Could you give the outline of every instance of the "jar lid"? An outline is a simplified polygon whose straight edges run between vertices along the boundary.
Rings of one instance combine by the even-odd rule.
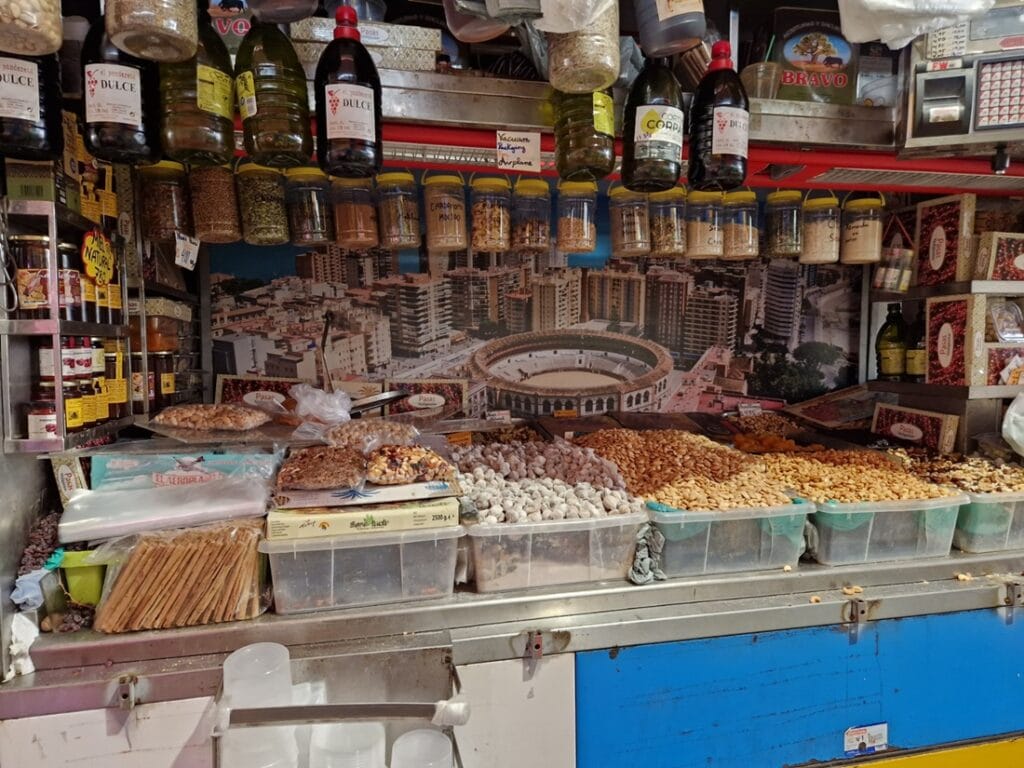
[[[661,192],[652,193],[648,196],[649,201],[656,202],[685,200],[687,196],[686,189],[680,186],[676,186],[672,188]]]
[[[255,172],[282,174],[282,171],[279,169],[253,163],[247,163],[238,166],[236,172],[238,175]]]
[[[597,190],[597,186],[596,182],[588,181],[570,182],[572,181],[564,181],[559,183],[558,187],[559,193],[574,194],[596,194]]]
[[[883,199],[879,197],[865,197],[847,201],[843,206],[845,210],[863,210],[873,208],[883,208],[885,204]]]
[[[547,182],[541,179],[521,178],[515,183],[515,193],[529,195],[546,195],[550,194],[550,188]]]
[[[453,185],[461,187],[463,186],[463,181],[459,176],[448,174],[442,174],[444,175],[428,176],[423,181],[423,186],[442,185]]]
[[[511,185],[508,179],[504,177],[481,177],[472,180],[471,185],[472,189],[480,191],[506,191],[510,189]]]
[[[768,204],[791,203],[795,203],[800,202],[803,196],[801,192],[797,190],[780,190],[768,194],[766,200]]]
[[[723,193],[714,191],[691,191],[689,194],[689,201],[691,204],[695,203],[699,204],[714,203],[721,203],[723,198]]]
[[[151,164],[142,168],[143,171],[151,169],[167,170],[184,173],[185,167],[182,163],[170,160],[164,160]]]
[[[28,242],[49,243],[49,235],[37,235],[15,234],[8,235],[8,240],[12,242]]]
[[[400,183],[411,184],[415,183],[415,179],[412,173],[403,171],[381,173],[377,175],[376,180],[378,185],[385,184],[396,184]]]
[[[756,203],[757,199],[756,193],[751,190],[738,190],[729,192],[724,195],[724,201],[726,204],[735,203]]]
[[[829,195],[829,196],[814,198],[809,198],[804,201],[803,206],[804,210],[815,210],[838,207],[840,201],[835,196]]]
[[[332,185],[344,188],[359,188],[371,190],[373,186],[373,178],[345,178],[331,177]]]
[[[610,199],[617,199],[641,200],[646,199],[647,196],[643,193],[631,191],[621,186],[616,186],[609,190],[608,195]]]
[[[326,173],[319,168],[314,166],[303,166],[286,169],[285,176],[290,180],[309,180],[322,181],[328,178]]]

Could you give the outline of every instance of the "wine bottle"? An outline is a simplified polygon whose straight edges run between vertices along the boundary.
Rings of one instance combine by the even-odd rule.
[[[322,53],[315,73],[315,95],[318,132],[317,154],[320,167],[329,174],[349,178],[363,178],[372,176],[379,172],[382,162],[381,117],[381,85],[375,62],[361,42],[356,13],[352,7],[345,5],[337,9],[334,39]]]
[[[900,381],[903,377],[905,371],[907,344],[907,327],[902,315],[900,302],[889,303],[887,317],[877,335],[875,345],[879,380]]]
[[[0,100],[0,156],[33,161],[51,160],[60,156],[63,150],[63,131],[61,110],[60,69],[57,54],[34,57],[0,53],[0,86],[3,90],[3,96]]]
[[[744,87],[733,67],[729,41],[715,42],[712,49],[712,60],[695,93],[691,107],[688,179],[691,188],[702,190],[731,190],[742,185],[746,177],[749,127],[749,103]]]
[[[920,383],[925,382],[927,367],[927,356],[925,314],[924,306],[920,305],[917,316],[909,329],[905,357],[905,368],[904,379],[909,382]]]
[[[680,177],[684,121],[682,93],[679,84],[666,59],[650,59],[634,82],[628,94],[624,112],[622,175],[623,185],[631,191],[644,192],[664,191],[674,187]]]

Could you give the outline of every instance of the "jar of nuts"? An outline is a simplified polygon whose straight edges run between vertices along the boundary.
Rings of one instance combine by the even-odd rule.
[[[230,165],[201,167],[193,166],[189,172],[189,186],[195,237],[204,242],[211,243],[233,243],[242,239],[234,174]]]
[[[845,201],[843,208],[841,243],[841,261],[845,264],[863,264],[880,262],[882,253],[884,200],[881,195],[873,195]]]
[[[802,239],[802,193],[796,190],[781,190],[767,194],[765,211],[766,227],[766,246],[769,256],[795,259],[800,256],[803,248]]]
[[[722,224],[723,196],[721,192],[703,191],[692,191],[689,196],[687,207],[687,256],[692,259],[711,259],[724,257],[724,241]]]
[[[289,242],[289,228],[286,204],[284,175],[280,170],[252,163],[240,165],[236,173],[236,179],[243,236],[245,242],[252,245],[279,245]]]
[[[651,249],[650,227],[647,195],[631,191],[619,186],[614,186],[609,192],[609,214],[611,225],[612,255],[619,257],[637,257],[647,255]]]
[[[830,193],[825,196],[805,199],[802,212],[803,218],[802,249],[799,261],[805,264],[829,264],[838,262],[840,255],[840,215],[839,200]]]
[[[378,214],[380,234],[380,246],[394,250],[419,247],[421,238],[419,202],[418,190],[414,176],[408,172],[390,172],[377,175],[378,207]]]
[[[550,244],[550,229],[551,207],[550,189],[547,182],[541,179],[533,179],[521,178],[516,184],[514,190],[514,200],[512,248],[518,251],[534,251],[547,252]]]
[[[334,218],[336,242],[344,249],[361,250],[377,247],[379,241],[378,234],[377,209],[375,205],[373,183],[372,179],[337,178],[333,182]]]
[[[596,226],[596,212],[597,184],[593,182],[561,182],[559,186],[557,248],[561,253],[589,253],[595,249],[597,237]]]
[[[63,36],[61,13],[61,3],[57,0],[0,0],[0,51],[16,54],[32,56],[40,56],[55,53],[61,48]]]
[[[466,219],[466,208],[463,181],[459,176],[449,174],[425,177],[423,181],[426,222],[427,248],[434,251],[445,252],[465,250],[467,246]]]
[[[687,247],[686,230],[686,190],[679,185],[671,189],[650,194],[648,198],[651,233],[651,249],[650,256],[656,258],[680,258],[685,256]]]
[[[196,55],[198,39],[197,3],[192,0],[107,0],[105,9],[106,29],[113,44],[126,53],[139,58],[160,62],[182,62]]]
[[[330,203],[331,185],[327,175],[317,167],[307,166],[288,169],[286,173],[286,200],[292,242],[298,245],[323,245],[333,241],[334,234],[333,217]]]
[[[619,8],[617,2],[606,3],[606,8],[592,20],[590,24],[577,31],[564,34],[547,34],[549,82],[554,89],[567,93],[589,93],[611,87],[619,77],[620,63],[619,34]]]
[[[759,243],[760,231],[758,227],[757,202],[756,194],[749,190],[737,190],[725,194],[723,208],[723,258],[729,260],[742,260],[756,258],[759,254]]]
[[[471,247],[474,252],[503,252],[509,250],[511,243],[511,184],[505,177],[481,177],[471,181],[471,196],[472,226]]]
[[[145,239],[159,241],[174,240],[176,232],[191,234],[185,167],[180,163],[172,161],[162,161],[153,165],[145,166],[140,169],[141,183],[141,218],[142,234]]]

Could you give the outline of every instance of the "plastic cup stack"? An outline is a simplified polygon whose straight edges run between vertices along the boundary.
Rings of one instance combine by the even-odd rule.
[[[317,725],[313,727],[310,749],[309,768],[385,768],[385,758],[386,746],[384,725],[378,722],[371,723],[345,723]]]
[[[391,768],[453,768],[453,750],[451,741],[447,735],[439,731],[428,729],[421,729],[405,733],[396,740],[392,748]]]

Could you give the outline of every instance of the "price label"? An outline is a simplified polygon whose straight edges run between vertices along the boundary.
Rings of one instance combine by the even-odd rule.
[[[752,416],[759,415],[762,411],[761,405],[758,403],[742,403],[738,405],[738,411],[740,416]]]
[[[175,236],[175,264],[189,270],[193,270],[198,258],[199,249],[201,242],[197,239],[176,231]]]
[[[456,432],[447,435],[447,442],[451,445],[469,446],[472,445],[472,432]]]
[[[541,134],[534,132],[518,132],[496,131],[497,168],[500,170],[539,173],[541,169],[541,157],[540,150]]]
[[[507,423],[511,422],[511,411],[507,410],[491,410],[486,412],[486,420],[491,421]]]
[[[561,419],[578,418],[578,411],[574,409],[563,409],[554,411],[553,416],[557,419]]]
[[[111,282],[114,271],[115,257],[111,242],[103,233],[97,230],[92,230],[84,237],[81,253],[81,257],[88,277],[92,278],[97,285],[106,285]]]

